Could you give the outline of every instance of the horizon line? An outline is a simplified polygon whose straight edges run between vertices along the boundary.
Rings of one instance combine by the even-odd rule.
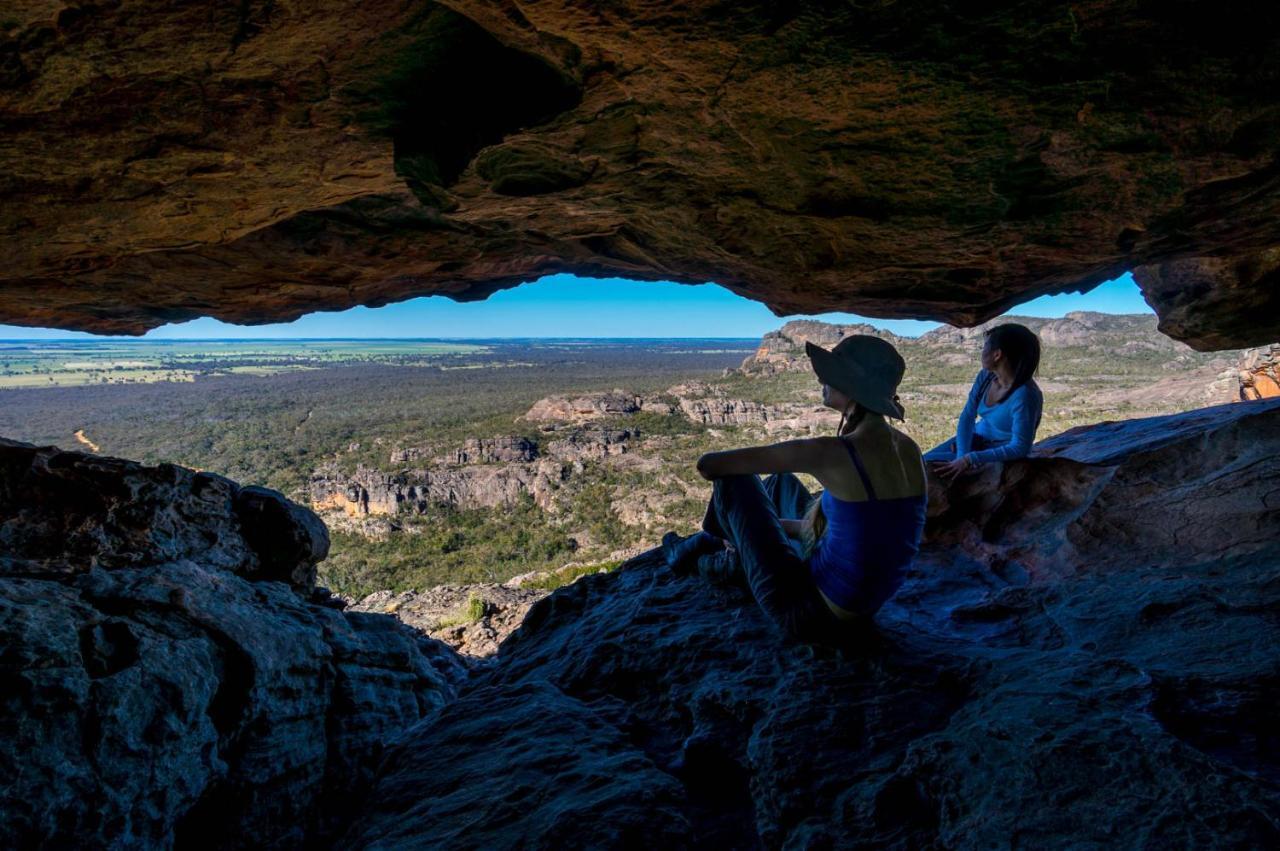
[[[447,341],[465,342],[470,341],[571,340],[689,340],[734,341],[761,339],[762,334],[747,336],[598,336],[594,335],[520,336],[432,336],[428,337],[404,336],[310,337],[164,337],[145,339],[139,336],[115,336],[103,335],[90,339],[0,338],[0,345],[23,343],[62,344],[87,344],[115,343],[154,344],[211,342],[336,342],[381,341],[416,342]],[[1115,313],[1093,310],[1070,311],[1060,317],[1021,316],[1017,314],[1004,314],[994,318],[1011,319],[1029,319],[1047,322],[1058,321],[1076,313],[1090,313],[1107,316],[1144,318],[1151,315],[1146,313]],[[793,322],[809,321],[834,326],[873,325],[871,321],[849,322],[832,322],[815,319],[789,319],[773,331]],[[902,333],[877,328],[876,330],[899,337],[917,338],[935,329],[914,334]],[[921,320],[937,322],[937,326],[960,329],[980,327],[983,323],[967,326],[954,325],[937,320]]]

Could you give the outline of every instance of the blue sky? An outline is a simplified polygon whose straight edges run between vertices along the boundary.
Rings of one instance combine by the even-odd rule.
[[[160,327],[146,334],[146,339],[397,337],[758,337],[788,320],[773,315],[767,308],[714,285],[689,286],[670,283],[576,278],[570,275],[557,275],[497,293],[484,302],[458,303],[442,297],[419,298],[375,309],[359,307],[339,312],[316,312],[287,325],[237,326],[206,318]],[[1075,309],[1115,313],[1151,313],[1132,277],[1128,274],[1085,293],[1037,298],[1009,312],[1027,316],[1058,317]],[[935,322],[869,319],[851,314],[833,313],[807,317],[833,322],[865,321],[904,335],[916,335],[937,326]],[[90,334],[0,325],[0,339],[95,339]]]

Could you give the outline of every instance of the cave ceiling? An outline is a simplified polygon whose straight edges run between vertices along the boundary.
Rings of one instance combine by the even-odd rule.
[[[1280,13],[1272,3],[1218,2],[877,2],[493,2],[311,3],[269,0],[216,4],[15,0],[0,24],[0,322],[128,334],[200,315],[253,324],[430,294],[472,300],[549,273],[719,283],[782,314],[833,310],[974,324],[1036,295],[1084,289],[1131,269],[1168,334],[1205,349],[1258,344],[1280,338]]]

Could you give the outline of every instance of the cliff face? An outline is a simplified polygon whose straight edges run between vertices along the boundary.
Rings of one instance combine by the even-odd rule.
[[[667,847],[999,847],[1014,841],[1031,845],[1270,847],[1280,840],[1280,760],[1271,719],[1280,688],[1275,652],[1280,585],[1280,403],[1273,400],[1079,429],[1039,445],[1036,458],[993,467],[957,486],[933,506],[927,541],[903,588],[881,613],[879,627],[839,649],[795,645],[779,639],[746,592],[671,575],[652,553],[610,575],[587,577],[536,604],[520,629],[430,725],[414,729],[387,755],[366,808],[340,847],[504,845],[513,839],[538,847],[619,847],[637,835]]]
[[[1280,397],[1280,345],[1274,345],[1269,347],[1256,349],[1246,353],[1240,364],[1239,374],[1240,396],[1243,400]]]
[[[1168,333],[1204,349],[1270,343],[1277,336],[1275,258],[1280,239],[1277,12],[1266,3],[995,2],[961,10],[919,0],[886,4],[800,3],[585,4],[460,0],[392,6],[340,0],[319,7],[246,2],[219,10],[144,0],[78,5],[19,0],[0,23],[0,269],[0,321],[127,333],[201,315],[252,323],[436,292],[470,300],[553,271],[721,284],[783,312],[837,310],[977,323],[1030,296],[1089,286],[1132,268]]]
[[[204,847],[296,847],[325,836],[346,821],[386,742],[451,698],[465,671],[453,652],[382,615],[342,613],[314,588],[314,565],[327,552],[328,535],[316,516],[269,490],[239,487],[226,479],[170,466],[157,467],[0,441],[0,682],[0,839],[6,847],[164,847],[173,843]]]

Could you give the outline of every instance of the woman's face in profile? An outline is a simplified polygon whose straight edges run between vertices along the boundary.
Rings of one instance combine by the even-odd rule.
[[[832,408],[836,410],[843,410],[848,406],[850,401],[846,395],[840,391],[824,383],[821,387],[822,402],[825,407]]]
[[[989,336],[985,341],[981,352],[980,361],[982,368],[990,371],[994,369],[999,358],[1000,350],[994,347]]]

